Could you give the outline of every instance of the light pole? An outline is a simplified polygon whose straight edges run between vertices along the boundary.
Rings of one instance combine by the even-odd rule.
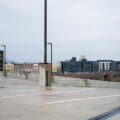
[[[51,46],[51,76],[52,74],[52,69],[53,57],[53,50],[52,43],[49,43],[47,44]]]
[[[4,47],[4,60],[5,62],[4,61],[5,65],[4,70],[6,73],[6,45],[2,45],[0,46]]]
[[[44,64],[47,64],[47,0],[44,0]]]

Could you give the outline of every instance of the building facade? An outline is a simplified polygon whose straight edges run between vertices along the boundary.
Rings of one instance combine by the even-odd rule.
[[[10,72],[14,72],[14,64],[10,63],[8,63],[5,65],[6,69],[5,67],[6,71]]]
[[[14,63],[14,71],[17,72],[37,72],[35,73],[39,72],[39,65],[36,63]]]
[[[4,59],[3,61],[4,56],[4,54],[3,56],[4,52],[0,50],[0,71],[3,71],[3,67]]]
[[[111,64],[112,66],[112,60],[99,60],[97,61],[99,65],[99,72],[106,71],[112,71]]]
[[[59,65],[55,64],[52,64],[52,72],[57,73],[55,72],[60,72],[60,68]]]
[[[88,72],[97,72],[98,70],[98,63],[95,61],[87,61],[87,59],[82,59],[79,61],[78,62],[74,56],[70,61],[67,61],[61,62],[61,70],[63,73],[66,72],[76,73],[80,73],[83,72],[81,73]]]
[[[115,72],[120,72],[120,61],[112,61],[111,65],[111,69]]]
[[[63,73],[67,72],[65,73],[88,73],[103,72],[120,72],[120,61],[106,60],[89,61],[86,60],[88,59],[83,58],[78,61],[77,61],[75,57],[74,57],[69,61],[65,61],[61,62],[61,72]]]

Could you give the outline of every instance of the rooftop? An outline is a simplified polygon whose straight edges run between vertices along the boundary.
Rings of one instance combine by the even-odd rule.
[[[39,83],[38,81],[27,80],[21,79],[4,79],[0,78],[0,119],[3,120],[87,120],[101,114],[111,110],[119,106],[120,106],[120,89],[102,88],[87,88],[68,86],[53,85],[51,88],[40,88]],[[118,113],[116,117],[119,117]]]

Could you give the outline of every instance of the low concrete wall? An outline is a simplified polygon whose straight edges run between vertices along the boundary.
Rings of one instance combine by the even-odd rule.
[[[28,79],[35,80],[39,80],[39,74],[35,73],[26,73],[12,72],[7,72],[7,77],[6,78],[20,79]],[[4,72],[0,72],[0,79],[4,78],[3,73]]]
[[[54,76],[54,83],[56,83],[66,85],[78,86],[85,87],[101,87],[106,88],[104,87],[109,88],[120,88],[120,83],[116,82],[101,81],[97,80],[83,79],[78,78],[64,77],[58,76]]]

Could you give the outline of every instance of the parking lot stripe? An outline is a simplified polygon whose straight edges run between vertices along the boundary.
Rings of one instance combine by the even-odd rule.
[[[63,100],[51,102],[47,102],[46,104],[48,105],[51,104],[64,103],[77,101],[84,100],[89,100],[100,99],[109,98],[116,97],[120,97],[120,93],[119,95],[115,95],[105,96],[93,97],[89,97],[85,98],[75,99]]]

